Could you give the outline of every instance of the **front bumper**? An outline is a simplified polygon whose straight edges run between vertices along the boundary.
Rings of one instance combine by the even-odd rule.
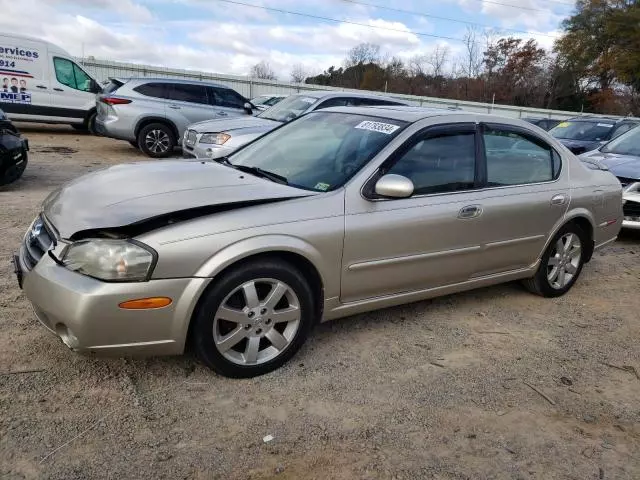
[[[219,145],[201,144],[197,143],[194,145],[189,145],[183,140],[182,146],[183,156],[185,158],[215,159],[227,156],[233,152],[233,148],[228,147],[224,145]]]
[[[640,182],[637,182],[626,187],[623,191],[623,212],[624,216],[622,226],[622,228],[627,229],[640,230]]]
[[[184,351],[189,322],[197,300],[210,280],[202,278],[162,279],[132,283],[107,283],[71,271],[55,262],[49,254],[45,254],[30,272],[23,260],[24,254],[22,245],[20,253],[15,257],[17,275],[39,321],[74,351],[116,355],[164,355],[179,354]],[[156,296],[170,297],[174,302],[164,308],[141,310],[126,310],[119,307],[123,301]]]

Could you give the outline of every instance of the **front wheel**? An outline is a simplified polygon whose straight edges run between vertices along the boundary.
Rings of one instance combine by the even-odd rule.
[[[197,355],[209,367],[221,375],[234,378],[249,378],[267,373],[281,366],[295,354],[305,341],[315,321],[314,297],[308,282],[296,268],[285,262],[267,259],[244,264],[215,280],[215,285],[205,295],[193,320],[192,335]]]
[[[155,158],[165,158],[171,155],[176,144],[176,140],[173,131],[167,125],[159,123],[153,123],[143,127],[140,131],[137,139],[140,150],[149,156]]]
[[[576,282],[584,266],[588,238],[584,231],[577,225],[573,223],[569,223],[561,228],[552,240],[544,254],[535,276],[524,281],[525,286],[532,292],[545,297],[557,297],[566,293]]]

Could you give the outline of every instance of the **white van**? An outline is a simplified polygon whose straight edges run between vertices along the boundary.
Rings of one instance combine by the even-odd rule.
[[[66,51],[48,42],[24,36],[0,33],[0,107],[12,120],[69,124],[78,129],[93,130],[96,108],[95,95],[103,90],[98,83],[79,66]]]

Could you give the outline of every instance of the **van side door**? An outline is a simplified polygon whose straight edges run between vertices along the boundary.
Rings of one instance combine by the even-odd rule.
[[[90,111],[96,107],[96,96],[101,90],[95,81],[83,69],[70,59],[62,57],[56,54],[50,57],[51,79],[51,95],[55,116],[67,118],[70,123],[83,123],[87,118]]]

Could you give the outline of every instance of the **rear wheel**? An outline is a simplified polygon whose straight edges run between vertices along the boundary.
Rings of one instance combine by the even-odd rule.
[[[542,257],[540,265],[534,277],[525,280],[524,284],[531,292],[547,297],[557,297],[566,293],[576,282],[582,270],[585,260],[588,237],[585,233],[577,224],[569,223],[560,229],[553,239]]]
[[[267,373],[281,366],[295,354],[305,341],[315,321],[314,297],[308,282],[297,269],[285,262],[274,260],[262,260],[241,265],[217,279],[214,287],[207,292],[193,321],[192,336],[197,354],[204,363],[219,374],[235,378],[247,378]]]
[[[139,132],[137,140],[139,149],[150,157],[157,158],[165,158],[171,155],[176,144],[176,140],[173,132],[171,128],[164,124],[158,123],[153,123],[143,127]]]

